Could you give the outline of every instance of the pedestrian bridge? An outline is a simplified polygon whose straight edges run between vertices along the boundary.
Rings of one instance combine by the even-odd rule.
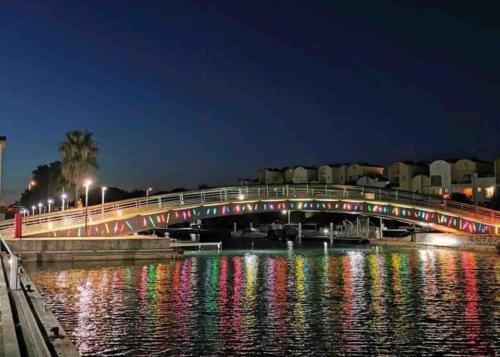
[[[283,211],[300,211],[346,213],[390,219],[425,226],[437,231],[471,235],[481,234],[500,235],[500,211],[488,209],[478,206],[443,200],[436,197],[397,190],[337,185],[295,185],[265,185],[224,187],[167,194],[114,202],[82,208],[24,217],[23,222],[23,236],[66,237],[99,236],[120,236],[163,227],[167,225],[217,217],[255,213]],[[7,238],[14,238],[14,220],[0,221],[0,234]]]

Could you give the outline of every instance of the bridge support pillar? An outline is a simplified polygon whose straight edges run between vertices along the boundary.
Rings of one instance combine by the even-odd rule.
[[[302,235],[302,224],[300,221],[298,224],[298,237],[297,237],[299,242],[301,241]]]

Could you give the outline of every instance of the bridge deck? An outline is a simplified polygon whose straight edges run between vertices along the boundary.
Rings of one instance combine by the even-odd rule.
[[[184,222],[197,217],[188,217],[194,210],[201,208],[217,207],[233,204],[236,209],[238,204],[244,204],[288,202],[282,209],[299,210],[298,203],[316,202],[343,203],[354,205],[361,203],[362,212],[336,208],[338,212],[354,213],[385,217],[418,223],[429,222],[442,230],[476,234],[484,233],[491,234],[500,234],[500,212],[482,207],[444,200],[437,197],[394,190],[352,186],[324,185],[283,185],[267,186],[247,186],[225,187],[203,190],[191,191],[133,199],[92,206],[87,209],[75,209],[25,217],[23,223],[23,235],[31,236],[56,232],[85,236],[84,227],[102,225],[105,235],[121,235],[135,231],[139,228],[129,218],[139,217],[151,222],[150,226],[163,226],[168,223],[161,220],[163,213],[186,210]],[[0,222],[0,233],[9,238],[14,236],[13,220]],[[113,223],[119,221],[125,222],[122,226],[109,227],[107,223]],[[415,215],[424,215],[428,213],[432,215],[431,221]],[[89,235],[102,232],[90,230]],[[222,215],[241,212],[221,212]],[[161,219],[153,223],[151,219]],[[291,203],[297,204],[293,209]],[[387,210],[395,209],[395,213]]]

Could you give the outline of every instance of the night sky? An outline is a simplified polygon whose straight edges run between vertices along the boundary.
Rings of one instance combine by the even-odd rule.
[[[500,23],[495,2],[466,2],[472,5],[456,5],[457,1],[440,1],[439,8],[426,1],[405,2],[385,1],[308,1],[229,1],[225,2],[187,1],[137,1],[33,2],[29,4],[0,4],[0,134],[8,137],[4,166],[4,194],[7,201],[13,201],[26,186],[36,165],[59,159],[57,147],[68,129],[87,129],[93,132],[101,150],[96,183],[127,188],[154,186],[155,190],[232,183],[239,177],[254,177],[258,168],[356,161],[386,164],[393,160],[467,156],[490,159],[500,154]]]

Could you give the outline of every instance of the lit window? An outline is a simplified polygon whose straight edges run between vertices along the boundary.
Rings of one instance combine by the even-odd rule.
[[[485,197],[488,199],[493,197],[495,193],[495,188],[496,187],[493,186],[485,188]]]
[[[482,190],[482,188],[480,187],[479,188],[478,186],[477,191],[479,194]]]

